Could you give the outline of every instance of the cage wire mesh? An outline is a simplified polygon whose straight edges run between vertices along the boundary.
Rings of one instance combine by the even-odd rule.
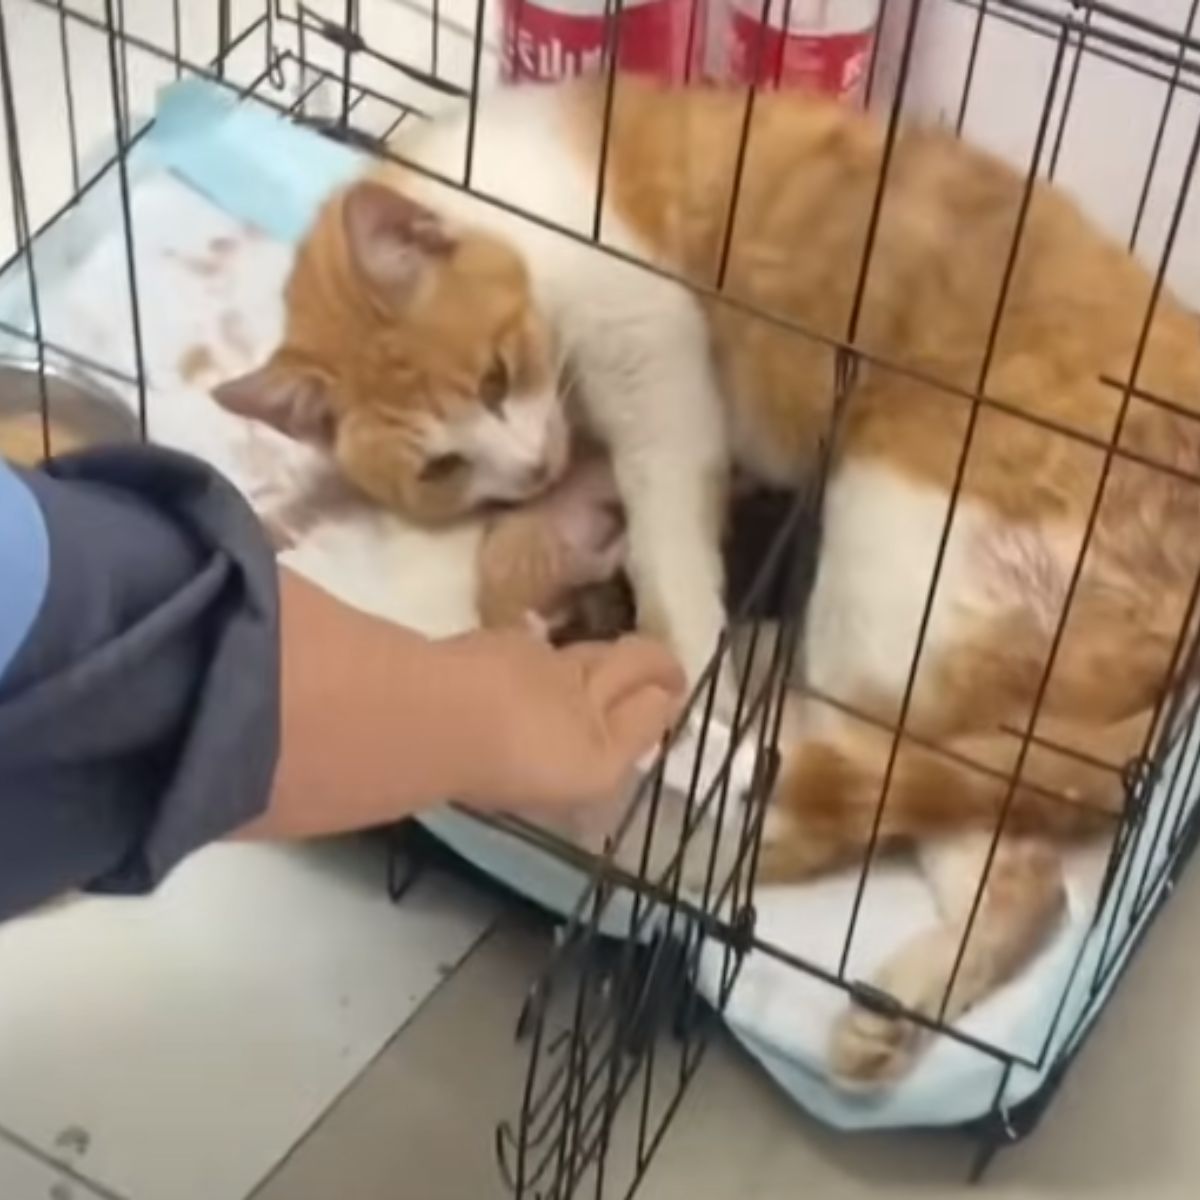
[[[920,380],[963,403],[969,415],[956,478],[960,483],[975,422],[988,409],[1031,420],[987,392],[988,368],[1036,179],[1050,179],[1077,193],[1093,216],[1147,264],[1155,280],[1132,372],[1103,381],[1120,399],[1117,430],[1132,402],[1156,405],[1191,420],[1195,415],[1140,385],[1136,370],[1161,289],[1168,285],[1194,306],[1200,295],[1199,220],[1192,198],[1200,134],[1200,0],[1134,5],[1044,0],[885,0],[863,91],[888,129],[850,320],[839,338],[805,328],[785,314],[761,314],[797,338],[817,338],[834,356],[830,421],[812,477],[780,508],[768,549],[735,600],[727,633],[691,702],[702,756],[721,667],[731,666],[738,682],[733,739],[719,771],[702,785],[698,764],[681,808],[665,813],[661,762],[597,855],[517,820],[502,825],[587,871],[591,882],[561,932],[553,959],[531,990],[518,1026],[531,1058],[517,1114],[497,1129],[497,1152],[506,1181],[520,1197],[629,1196],[636,1190],[691,1080],[748,955],[764,955],[823,982],[872,1012],[906,1018],[936,1036],[954,1039],[1001,1067],[993,1110],[978,1123],[982,1164],[998,1146],[1032,1129],[1091,1025],[1091,1010],[1069,1011],[1065,996],[1083,969],[1089,997],[1100,997],[1126,965],[1195,845],[1200,730],[1193,687],[1162,688],[1139,755],[1120,765],[1126,802],[1109,825],[1107,865],[1091,918],[1101,949],[1089,962],[1079,953],[1039,1053],[1030,1055],[973,1035],[945,1015],[1029,751],[1047,744],[1036,723],[1110,466],[1129,452],[1117,437],[1091,440],[1104,461],[1088,528],[1052,638],[1029,722],[1011,733],[1019,747],[1011,769],[998,775],[1004,796],[941,1005],[930,1012],[907,1007],[855,973],[851,950],[877,852],[889,782],[902,746],[920,739],[905,724],[957,497],[952,498],[897,721],[884,725],[892,744],[840,954],[827,963],[800,956],[762,936],[756,924],[756,866],[787,700],[804,688],[797,648],[819,540],[825,477],[845,407],[862,371],[907,371],[863,346],[858,327],[899,121],[909,112],[941,123],[1021,166],[1025,187],[975,388]],[[151,417],[128,163],[152,121],[158,89],[181,77],[200,77],[338,139],[390,156],[389,138],[434,110],[462,104],[471,115],[461,174],[448,182],[470,191],[476,108],[499,67],[503,10],[498,0],[333,0],[308,3],[285,0],[0,0],[0,89],[7,182],[0,221],[5,276],[21,268],[28,283],[29,324],[0,322],[0,331],[38,371],[45,449],[52,451],[48,380],[70,370],[135,393],[143,434]],[[59,343],[43,329],[36,262],[39,240],[105,181],[118,189],[127,270],[113,285],[113,303],[128,305],[131,343],[99,356]],[[1171,655],[1170,680],[1195,677],[1197,577]],[[748,796],[731,795],[731,756],[742,741],[756,743],[758,768]],[[1048,1071],[1042,1088],[1015,1110],[1003,1099],[1010,1071],[1020,1066]],[[624,0],[606,0],[607,30],[599,66],[613,79]],[[721,271],[706,295],[720,297],[744,155],[738,154]],[[702,995],[697,983],[699,963],[716,952],[718,983]],[[589,236],[608,253],[603,233],[598,215]],[[746,129],[760,89],[747,88]]]

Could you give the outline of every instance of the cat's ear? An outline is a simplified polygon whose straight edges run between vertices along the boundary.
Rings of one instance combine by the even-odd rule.
[[[431,261],[450,253],[455,243],[437,213],[388,186],[365,180],[352,186],[344,196],[343,216],[348,245],[355,264],[367,279],[393,297],[403,297],[412,290]]]
[[[332,439],[333,421],[329,383],[315,371],[283,362],[276,357],[259,369],[219,385],[212,392],[214,399],[229,412],[265,423],[298,440],[323,445]]]

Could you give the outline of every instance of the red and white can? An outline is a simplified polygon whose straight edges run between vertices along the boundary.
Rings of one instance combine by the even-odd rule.
[[[709,47],[709,64],[718,64],[715,74],[729,82],[774,87],[802,87],[853,103],[862,100],[879,18],[879,0],[712,0],[721,15],[711,14],[710,35],[719,45]]]
[[[601,69],[611,26],[619,21],[619,30],[613,30],[618,68],[675,82],[690,78],[689,59],[698,60],[709,0],[620,0],[525,0],[502,0],[502,75],[505,80],[552,81]]]

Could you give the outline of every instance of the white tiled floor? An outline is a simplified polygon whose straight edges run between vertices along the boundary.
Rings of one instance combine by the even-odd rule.
[[[129,1200],[242,1200],[371,1060],[475,942],[492,918],[492,905],[442,875],[424,877],[400,907],[386,899],[381,843],[358,839],[299,849],[223,845],[195,856],[150,901],[86,900],[0,927],[0,1126]],[[0,1158],[0,1196],[10,1200],[5,1164]]]
[[[1195,1196],[1200,1156],[1195,1129],[1200,1103],[1200,959],[1191,950],[1200,902],[1199,869],[1185,880],[1040,1127],[1029,1141],[1000,1155],[980,1187],[966,1182],[975,1144],[960,1134],[907,1133],[839,1135],[806,1118],[727,1038],[718,1035],[638,1195],[638,1200],[1035,1200],[1180,1200]],[[529,1047],[513,1045],[511,1018],[547,949],[547,931],[510,918],[504,919],[406,1031],[362,1077],[263,1188],[254,1200],[504,1200],[508,1195],[496,1166],[493,1133],[498,1120],[517,1118]],[[627,1178],[630,1145],[619,1141],[609,1161],[607,1200],[625,1194],[615,1185]]]
[[[24,1149],[0,1134],[0,1192],[6,1200],[112,1200],[107,1196],[84,1183],[73,1173],[59,1169],[40,1160]]]

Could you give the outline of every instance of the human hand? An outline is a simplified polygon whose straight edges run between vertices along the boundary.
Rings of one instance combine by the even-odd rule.
[[[525,631],[476,632],[443,644],[447,669],[466,672],[463,694],[471,697],[461,730],[465,777],[461,799],[481,809],[543,810],[585,805],[612,799],[630,778],[639,759],[656,746],[678,713],[685,697],[686,682],[681,667],[662,645],[643,637],[629,636],[612,643],[582,643],[556,650]]]

